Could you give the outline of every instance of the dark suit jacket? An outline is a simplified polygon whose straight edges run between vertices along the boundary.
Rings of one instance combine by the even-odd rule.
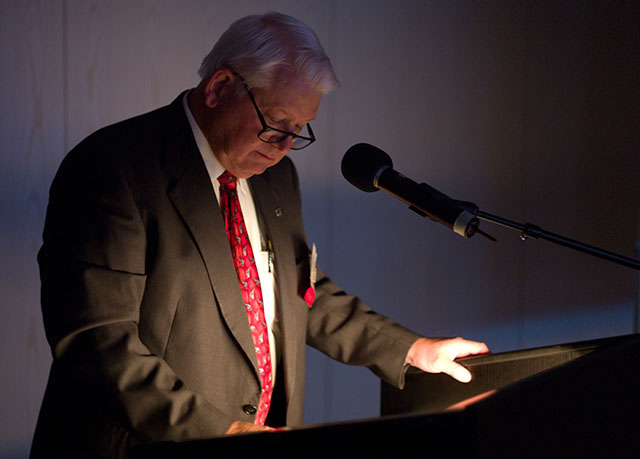
[[[97,131],[74,148],[65,158],[52,185],[39,261],[41,270],[43,318],[54,359],[34,439],[32,456],[119,457],[133,443],[201,438],[222,434],[234,420],[254,421],[242,408],[259,402],[260,387],[256,359],[221,214],[209,179],[182,106],[182,94],[171,105]],[[279,320],[282,332],[281,349],[287,425],[299,425],[303,421],[305,342],[342,362],[367,366],[390,383],[402,386],[404,370],[403,359],[417,335],[376,314],[356,298],[345,294],[322,274],[318,280],[315,303],[310,309],[302,298],[309,283],[309,253],[302,221],[297,175],[291,161],[287,158],[250,181],[262,230],[274,247]]]

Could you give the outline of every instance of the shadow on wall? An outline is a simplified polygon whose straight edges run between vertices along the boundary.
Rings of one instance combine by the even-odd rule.
[[[546,320],[575,322],[582,313],[587,327],[597,326],[596,317],[611,317],[614,310],[625,316],[634,309],[638,293],[638,272],[543,240],[521,241],[517,232],[483,222],[481,226],[499,240],[494,246],[478,235],[466,241],[441,225],[420,217],[408,210],[404,204],[383,193],[365,194],[357,190],[344,189],[336,199],[334,219],[336,223],[331,247],[320,247],[320,264],[336,282],[348,291],[359,295],[375,309],[422,332],[443,328],[455,318],[458,327],[467,331],[520,326],[529,321],[528,328],[535,329]],[[602,225],[584,228],[578,215],[568,222],[560,221],[555,226],[542,215],[538,221],[547,231],[565,232],[564,236],[632,257],[638,228],[637,214],[632,209],[640,209],[640,193],[625,200],[624,209],[619,207],[615,221],[610,219],[611,207],[602,202],[590,203],[590,219],[602,221]],[[323,238],[313,228],[323,226],[325,217],[312,211],[323,206],[326,196],[322,191],[307,189],[303,191],[303,204],[309,241]],[[612,328],[602,323],[604,329]]]

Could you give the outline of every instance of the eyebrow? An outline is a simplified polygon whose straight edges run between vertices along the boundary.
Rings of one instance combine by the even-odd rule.
[[[284,114],[285,116],[285,120],[289,121],[290,119],[291,118],[287,115],[287,111],[283,108],[277,106],[267,112],[265,110],[265,114],[273,118],[273,112],[280,112]],[[304,126],[312,121],[313,121],[317,118],[315,117],[300,123],[296,123],[295,126],[303,127]]]

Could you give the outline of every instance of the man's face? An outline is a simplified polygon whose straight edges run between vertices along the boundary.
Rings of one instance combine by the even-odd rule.
[[[216,111],[216,115],[210,118],[204,130],[214,153],[225,169],[239,178],[248,178],[256,174],[260,174],[270,167],[278,163],[288,152],[292,144],[290,136],[281,142],[272,144],[261,141],[257,136],[262,127],[255,109],[247,93],[242,87],[238,90],[240,83],[237,78],[232,77],[229,90],[221,92],[215,104],[208,103],[208,107]],[[296,132],[315,117],[323,94],[306,85],[290,71],[282,70],[276,74],[274,88],[269,90],[258,88],[252,90],[257,105],[269,125],[287,131]]]

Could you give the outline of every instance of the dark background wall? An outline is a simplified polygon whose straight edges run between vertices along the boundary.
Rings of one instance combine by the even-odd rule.
[[[638,272],[540,240],[521,241],[516,232],[485,223],[481,227],[499,240],[495,246],[479,236],[466,240],[410,211],[402,203],[383,193],[367,195],[343,181],[339,167],[344,151],[361,140],[376,145],[391,154],[396,169],[415,180],[425,182],[456,198],[475,201],[482,210],[520,222],[534,222],[547,230],[638,259],[640,210],[640,4],[636,1],[335,1],[116,1],[62,0],[17,2],[0,0],[0,293],[0,364],[0,457],[26,457],[51,360],[42,325],[36,259],[51,180],[65,152],[96,128],[168,103],[183,89],[196,85],[199,62],[230,22],[248,13],[277,10],[299,17],[315,29],[332,59],[344,87],[325,98],[314,128],[320,140],[309,149],[292,154],[301,176],[308,237],[318,245],[320,263],[347,291],[357,293],[377,310],[428,336],[460,335],[486,341],[495,352],[638,332]],[[378,415],[379,382],[366,370],[339,365],[310,349],[306,422],[317,423]]]

